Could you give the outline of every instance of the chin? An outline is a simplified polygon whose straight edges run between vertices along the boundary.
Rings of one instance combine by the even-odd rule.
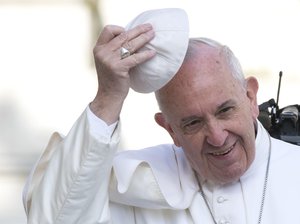
[[[240,167],[233,168],[229,170],[224,170],[223,173],[219,173],[216,175],[211,174],[214,180],[212,181],[222,185],[233,183],[239,181],[240,177],[246,172],[247,168],[248,167],[242,166],[238,166]]]
[[[239,181],[240,177],[235,177],[237,178],[233,178],[224,180],[219,180],[217,183],[220,185],[225,185],[237,182]]]

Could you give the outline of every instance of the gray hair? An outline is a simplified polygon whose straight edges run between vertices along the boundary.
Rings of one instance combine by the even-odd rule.
[[[190,43],[193,42],[199,42],[210,46],[219,50],[220,50],[221,54],[224,55],[226,60],[231,68],[233,77],[237,79],[242,85],[244,88],[245,86],[245,78],[240,62],[228,46],[220,44],[220,43],[212,39],[203,37],[200,37],[196,38],[190,38]]]

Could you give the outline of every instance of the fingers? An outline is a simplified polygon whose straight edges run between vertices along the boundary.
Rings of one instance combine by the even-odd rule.
[[[111,25],[107,26],[103,29],[93,50],[98,80],[98,92],[91,106],[93,112],[104,120],[109,123],[118,119],[123,103],[128,93],[130,86],[130,77],[129,73],[130,69],[140,64],[154,56],[156,52],[153,50],[149,50],[137,51],[151,40],[154,36],[153,27],[149,24],[143,24],[127,31],[122,27]],[[130,53],[128,57],[122,59],[121,50],[122,47],[126,48]]]
[[[96,45],[94,49],[94,53],[97,64],[105,64],[106,67],[114,68],[119,71],[128,72],[130,68],[142,63],[155,55],[155,50],[148,50],[137,52],[137,51],[151,40],[155,35],[151,24],[142,24],[132,29],[125,31],[122,27],[111,25],[105,27],[100,35]],[[130,53],[128,57],[122,59],[121,50],[122,47],[126,48]]]
[[[98,39],[96,43],[96,45],[102,45],[107,43],[117,36],[121,34],[121,33],[125,31],[126,30],[122,27],[114,25],[108,25],[107,27],[106,25],[100,34]]]
[[[151,40],[154,36],[154,32],[151,24],[142,24],[132,29],[122,33],[111,41],[111,44],[114,49],[118,49],[122,46],[124,47],[132,53]]]
[[[93,52],[96,64],[97,71],[100,76],[112,75],[116,78],[126,76],[128,79],[128,73],[130,69],[139,64],[140,64],[153,57],[157,53],[153,50],[149,50],[137,51],[151,40],[155,35],[151,24],[143,24],[131,29],[125,32],[122,27],[111,25],[105,27],[100,35],[96,45]],[[122,57],[122,47],[126,48],[130,52],[129,56]],[[124,48],[123,51],[124,54]]]
[[[123,43],[122,47],[126,48],[131,54],[135,52],[151,40],[154,36],[154,31],[152,30],[150,30],[145,33],[140,34],[138,37],[139,38],[134,38]]]
[[[135,53],[128,57],[122,60],[129,68],[132,68],[148,60],[156,55],[156,51],[154,50],[149,50],[145,51],[142,51],[138,53]]]
[[[112,51],[114,51],[119,50],[122,46],[129,50],[132,53],[151,40],[154,36],[154,32],[152,28],[151,24],[142,24],[130,30],[126,31],[122,27],[118,26],[112,25],[105,26],[100,35],[96,44],[96,48],[98,46],[104,45],[108,45],[107,47]]]
[[[154,38],[155,34],[151,25],[152,24],[143,24],[133,29],[123,33],[116,37],[115,44],[126,49],[130,52],[130,56],[127,57],[122,59],[122,64],[126,66],[127,68],[131,68],[136,66],[148,60],[153,57],[156,53],[156,51],[154,50],[136,51],[138,50],[146,44],[152,39]],[[119,48],[115,49],[119,51]],[[119,45],[122,44],[121,46]]]

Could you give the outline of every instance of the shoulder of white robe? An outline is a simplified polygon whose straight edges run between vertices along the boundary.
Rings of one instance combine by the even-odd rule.
[[[116,156],[113,163],[113,179],[112,184],[110,187],[110,199],[116,202],[147,208],[157,208],[164,207],[178,209],[183,209],[188,208],[198,188],[196,181],[194,177],[194,173],[187,161],[181,148],[168,144],[163,145],[159,145],[139,150],[123,151]]]

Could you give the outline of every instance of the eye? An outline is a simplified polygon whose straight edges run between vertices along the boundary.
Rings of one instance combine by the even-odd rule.
[[[231,110],[232,109],[234,108],[232,107],[226,107],[222,109],[218,112],[221,113],[225,113]]]
[[[203,124],[203,121],[200,119],[191,119],[193,120],[186,121],[182,126],[183,132],[186,134],[192,134],[198,131],[202,128]]]
[[[227,106],[229,107],[225,107],[218,111],[217,115],[222,116],[226,116],[231,114],[234,109],[234,107],[232,106]]]

